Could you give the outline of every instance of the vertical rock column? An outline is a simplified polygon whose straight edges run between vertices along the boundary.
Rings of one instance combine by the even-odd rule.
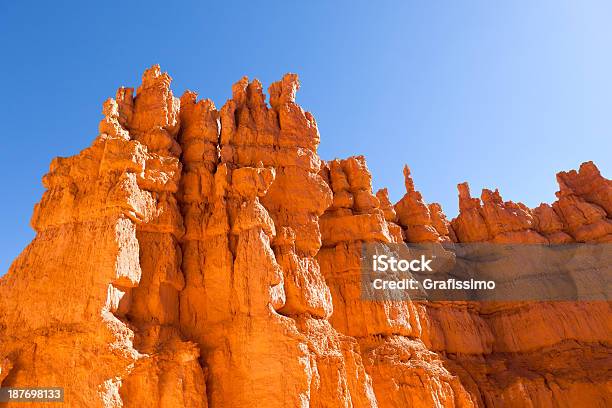
[[[203,360],[208,372],[208,395],[211,406],[248,406],[253,400],[266,406],[302,406],[308,399],[308,383],[309,367],[305,346],[300,342],[298,333],[291,321],[275,312],[282,302],[282,274],[269,245],[276,232],[273,222],[260,202],[260,197],[266,193],[275,177],[274,169],[262,166],[240,167],[225,159],[221,164],[218,159],[219,115],[210,101],[196,101],[195,95],[188,93],[182,98],[185,103],[184,122],[179,139],[184,149],[185,172],[181,184],[181,201],[187,233],[183,239],[183,268],[186,278],[186,286],[181,295],[181,326],[186,334],[198,342],[203,352]],[[280,387],[275,385],[281,378],[285,379]]]
[[[262,200],[274,220],[279,232],[273,246],[278,261],[283,271],[286,302],[279,312],[295,319],[299,331],[306,336],[314,376],[311,386],[311,406],[371,407],[376,405],[370,381],[363,367],[357,344],[353,338],[339,334],[328,322],[333,310],[331,294],[315,257],[321,246],[321,235],[319,227],[319,217],[332,203],[332,192],[320,174],[321,162],[317,154],[319,135],[315,119],[295,103],[295,95],[299,87],[298,77],[292,73],[269,87],[271,111],[277,119],[278,127],[271,146],[273,153],[268,160],[277,170],[277,176],[268,193]]]
[[[105,101],[99,135],[90,147],[73,157],[55,159],[43,181],[47,190],[35,208],[31,223],[38,234],[25,252],[14,262],[6,277],[0,280],[0,358],[2,362],[2,386],[64,386],[66,404],[73,407],[158,406],[205,406],[203,374],[197,360],[199,353],[192,343],[183,342],[176,327],[178,308],[177,296],[182,284],[176,242],[181,233],[181,220],[172,195],[180,174],[177,152],[172,153],[172,136],[163,134],[164,118],[157,130],[150,132],[142,113],[159,104],[158,93],[166,101],[175,102],[168,93],[169,78],[154,67],[145,73],[141,98],[134,103],[131,89],[120,89],[115,100]],[[162,113],[153,108],[152,119]],[[169,110],[178,111],[178,105]]]
[[[181,150],[176,138],[180,124],[179,115],[180,103],[170,89],[171,78],[156,65],[144,72],[142,85],[137,89],[136,97],[132,99],[130,90],[120,89],[117,94],[120,116],[132,138],[146,146],[148,152],[144,172],[137,177],[138,186],[149,193],[156,206],[143,223],[138,224],[136,228],[142,277],[138,286],[126,292],[122,311],[129,322],[136,328],[135,346],[140,352],[155,356],[137,364],[131,375],[123,384],[121,395],[126,406],[206,406],[205,382],[203,373],[198,361],[199,351],[194,343],[184,342],[179,326],[179,293],[184,287],[184,277],[181,269],[182,257],[179,241],[184,234],[183,221],[175,196],[178,190],[182,167],[179,158]]]
[[[266,105],[260,82],[243,79],[234,85],[232,97],[218,113],[210,101],[196,101],[195,94],[187,93],[182,99],[180,140],[185,168],[181,183],[180,197],[186,232],[183,241],[183,267],[187,283],[181,295],[181,325],[183,332],[200,343],[208,375],[209,402],[214,406],[247,406],[253,401],[268,407],[303,406],[370,406],[374,404],[371,387],[360,360],[354,341],[337,333],[326,321],[331,312],[331,298],[314,256],[320,247],[318,217],[331,202],[331,191],[318,175],[320,162],[316,152],[318,133],[314,119],[296,104],[297,76],[288,75],[270,88],[272,109]]]

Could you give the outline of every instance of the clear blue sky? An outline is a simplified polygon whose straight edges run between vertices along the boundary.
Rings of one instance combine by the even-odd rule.
[[[449,216],[457,215],[456,183],[468,180],[477,196],[482,187],[499,187],[504,199],[520,200],[531,206],[554,199],[556,171],[575,168],[583,161],[594,160],[607,177],[611,177],[612,122],[612,3],[605,1],[382,1],[174,2],[160,2],[49,2],[5,1],[0,4],[1,77],[3,82],[0,118],[3,133],[0,166],[4,196],[0,202],[0,275],[34,236],[28,222],[34,205],[42,196],[41,178],[54,156],[71,156],[90,144],[96,135],[102,102],[121,85],[138,86],[143,69],[157,62],[173,76],[176,96],[191,88],[221,106],[230,95],[231,85],[243,75],[259,78],[266,87],[288,70],[299,74],[303,84],[297,100],[317,118],[322,138],[320,154],[325,159],[365,153],[377,188],[388,186],[395,201],[403,194],[402,165],[410,164],[417,185],[428,202],[439,201]]]

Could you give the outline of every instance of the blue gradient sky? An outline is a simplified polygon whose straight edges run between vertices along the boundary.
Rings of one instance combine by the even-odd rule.
[[[54,156],[71,156],[90,144],[96,135],[102,103],[119,85],[138,86],[143,69],[157,62],[173,76],[176,96],[190,88],[214,100],[219,108],[230,95],[231,85],[243,75],[259,78],[267,86],[287,71],[298,72],[303,85],[297,100],[317,118],[322,138],[320,154],[325,159],[365,153],[377,188],[387,186],[394,201],[403,195],[402,165],[410,164],[417,185],[428,202],[439,201],[449,216],[457,215],[456,183],[468,180],[476,196],[482,187],[499,187],[504,199],[520,200],[531,206],[554,199],[556,171],[575,168],[583,161],[594,160],[607,178],[611,176],[612,128],[612,2],[602,1],[516,1],[355,2],[214,2],[121,2],[1,2],[0,9],[1,76],[3,83],[0,117],[3,135],[0,163],[4,196],[0,202],[0,276],[34,235],[29,225],[32,209],[43,193],[40,180]]]

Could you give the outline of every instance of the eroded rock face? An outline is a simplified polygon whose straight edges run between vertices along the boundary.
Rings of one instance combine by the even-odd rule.
[[[198,361],[200,350],[194,342],[186,340],[179,328],[179,294],[185,287],[179,242],[184,232],[183,221],[176,199],[182,168],[175,138],[178,127],[179,101],[171,95],[169,77],[156,66],[145,72],[139,94],[132,99],[132,90],[119,89],[116,100],[105,101],[99,135],[91,146],[72,158],[55,158],[43,182],[47,190],[33,211],[32,224],[38,235],[0,281],[0,361],[4,361],[2,369],[2,386],[57,384],[65,388],[67,405],[73,406],[207,406],[204,370]]]
[[[552,243],[611,242],[612,184],[589,162],[578,170],[556,175],[560,185],[557,202],[531,209],[520,203],[504,202],[498,191],[484,190],[480,199],[471,197],[467,183],[459,185],[460,214],[449,223],[438,203],[427,204],[415,185],[407,166],[404,171],[406,195],[393,206],[385,189],[374,192],[364,156],[322,162],[317,153],[319,135],[315,119],[294,102],[299,85],[297,75],[289,74],[270,86],[268,105],[260,83],[243,78],[232,87],[232,98],[220,109],[189,90],[178,100],[170,89],[171,78],[156,65],[145,72],[139,89],[119,88],[115,98],[105,102],[98,136],[90,147],[73,157],[55,159],[43,181],[47,190],[33,212],[32,225],[38,234],[0,281],[0,386],[63,386],[70,407],[251,407],[342,407],[609,406],[611,319],[609,302],[533,302],[511,303],[363,301],[360,277],[361,248],[364,243],[443,242]]]

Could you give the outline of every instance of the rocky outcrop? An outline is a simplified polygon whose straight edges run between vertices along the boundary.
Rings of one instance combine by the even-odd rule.
[[[450,241],[450,235],[454,235],[449,228],[449,224],[441,210],[441,206],[437,203],[433,203],[428,206],[424,201],[420,192],[416,191],[409,167],[405,165],[404,173],[406,193],[399,202],[395,204],[395,210],[397,214],[399,223],[402,227],[407,241],[415,243],[424,242],[439,242]]]
[[[451,223],[452,227],[456,234],[456,242],[469,242],[490,241],[500,243],[519,243],[560,244],[574,242],[610,242],[612,238],[612,222],[610,218],[610,202],[612,195],[612,182],[602,176],[596,166],[591,162],[582,163],[579,171],[561,172],[556,175],[560,188],[556,194],[558,199],[551,205],[543,203],[532,211],[523,204],[510,201],[503,201],[498,190],[483,189],[481,199],[471,197],[468,183],[458,184],[460,213]]]
[[[154,67],[144,73],[142,86],[133,100],[131,90],[119,89],[116,100],[105,101],[99,135],[91,146],[72,158],[56,158],[42,181],[47,190],[33,211],[32,224],[37,233],[36,238],[14,262],[7,275],[0,280],[0,359],[3,363],[3,386],[61,386],[65,388],[65,402],[71,406],[129,406],[207,406],[204,370],[198,361],[201,352],[194,342],[185,340],[178,327],[179,293],[184,287],[179,240],[183,234],[183,221],[175,198],[181,173],[180,150],[174,139],[178,130],[178,101],[169,89],[170,77]]]
[[[610,382],[609,372],[605,365],[610,345],[610,302],[524,302],[502,303],[466,304],[463,320],[449,314],[449,308],[436,306],[434,314],[436,321],[450,328],[446,333],[454,332],[473,333],[472,342],[478,343],[483,337],[488,340],[482,347],[473,348],[466,354],[466,349],[459,344],[450,348],[448,343],[437,346],[453,353],[449,358],[449,366],[459,365],[456,371],[473,396],[475,386],[479,389],[479,404],[494,406],[606,406],[611,402],[603,387]],[[504,202],[498,191],[483,190],[480,200],[471,197],[467,183],[458,185],[460,213],[451,223],[457,242],[480,242],[542,244],[595,243],[612,241],[609,231],[610,219],[604,209],[609,203],[612,181],[603,178],[592,162],[582,164],[579,172],[561,172],[556,176],[561,190],[557,193],[558,199],[552,205],[542,204],[533,210],[520,203]]]
[[[334,308],[331,320],[333,326],[343,333],[358,339],[367,374],[371,375],[378,406],[385,407],[424,406],[472,406],[471,399],[457,378],[446,369],[440,355],[429,350],[422,339],[429,336],[427,308],[419,303],[390,300],[372,301],[363,299],[361,293],[361,253],[363,244],[369,242],[400,243],[404,241],[404,232],[416,224],[418,232],[429,231],[435,234],[428,208],[422,201],[420,194],[415,192],[407,168],[405,172],[408,192],[401,204],[391,207],[385,189],[376,194],[379,199],[372,195],[371,178],[363,156],[328,162],[324,173],[334,193],[333,204],[321,218],[323,246],[317,255],[323,272],[331,290]],[[404,220],[404,229],[393,222]],[[407,224],[414,219],[421,223]],[[412,212],[407,208],[418,208]]]
[[[481,199],[471,197],[467,183],[459,185],[460,214],[449,223],[438,203],[427,204],[417,189],[407,166],[404,171],[406,195],[393,206],[385,189],[372,192],[372,178],[362,155],[323,163],[317,153],[319,134],[314,117],[296,104],[297,75],[289,74],[270,86],[268,104],[259,82],[243,78],[232,87],[232,98],[221,108],[189,91],[178,100],[170,89],[171,78],[155,66],[145,72],[139,89],[119,88],[115,98],[105,102],[98,135],[91,146],[73,157],[55,159],[43,181],[46,190],[31,219],[37,236],[0,280],[0,386],[63,386],[70,407],[246,407],[342,407],[609,406],[610,302],[438,302],[364,299],[361,288],[361,250],[365,243],[602,243],[611,241],[612,184],[589,162],[576,171],[557,174],[560,187],[556,203],[531,209],[520,203],[504,202],[498,191],[483,190]]]

